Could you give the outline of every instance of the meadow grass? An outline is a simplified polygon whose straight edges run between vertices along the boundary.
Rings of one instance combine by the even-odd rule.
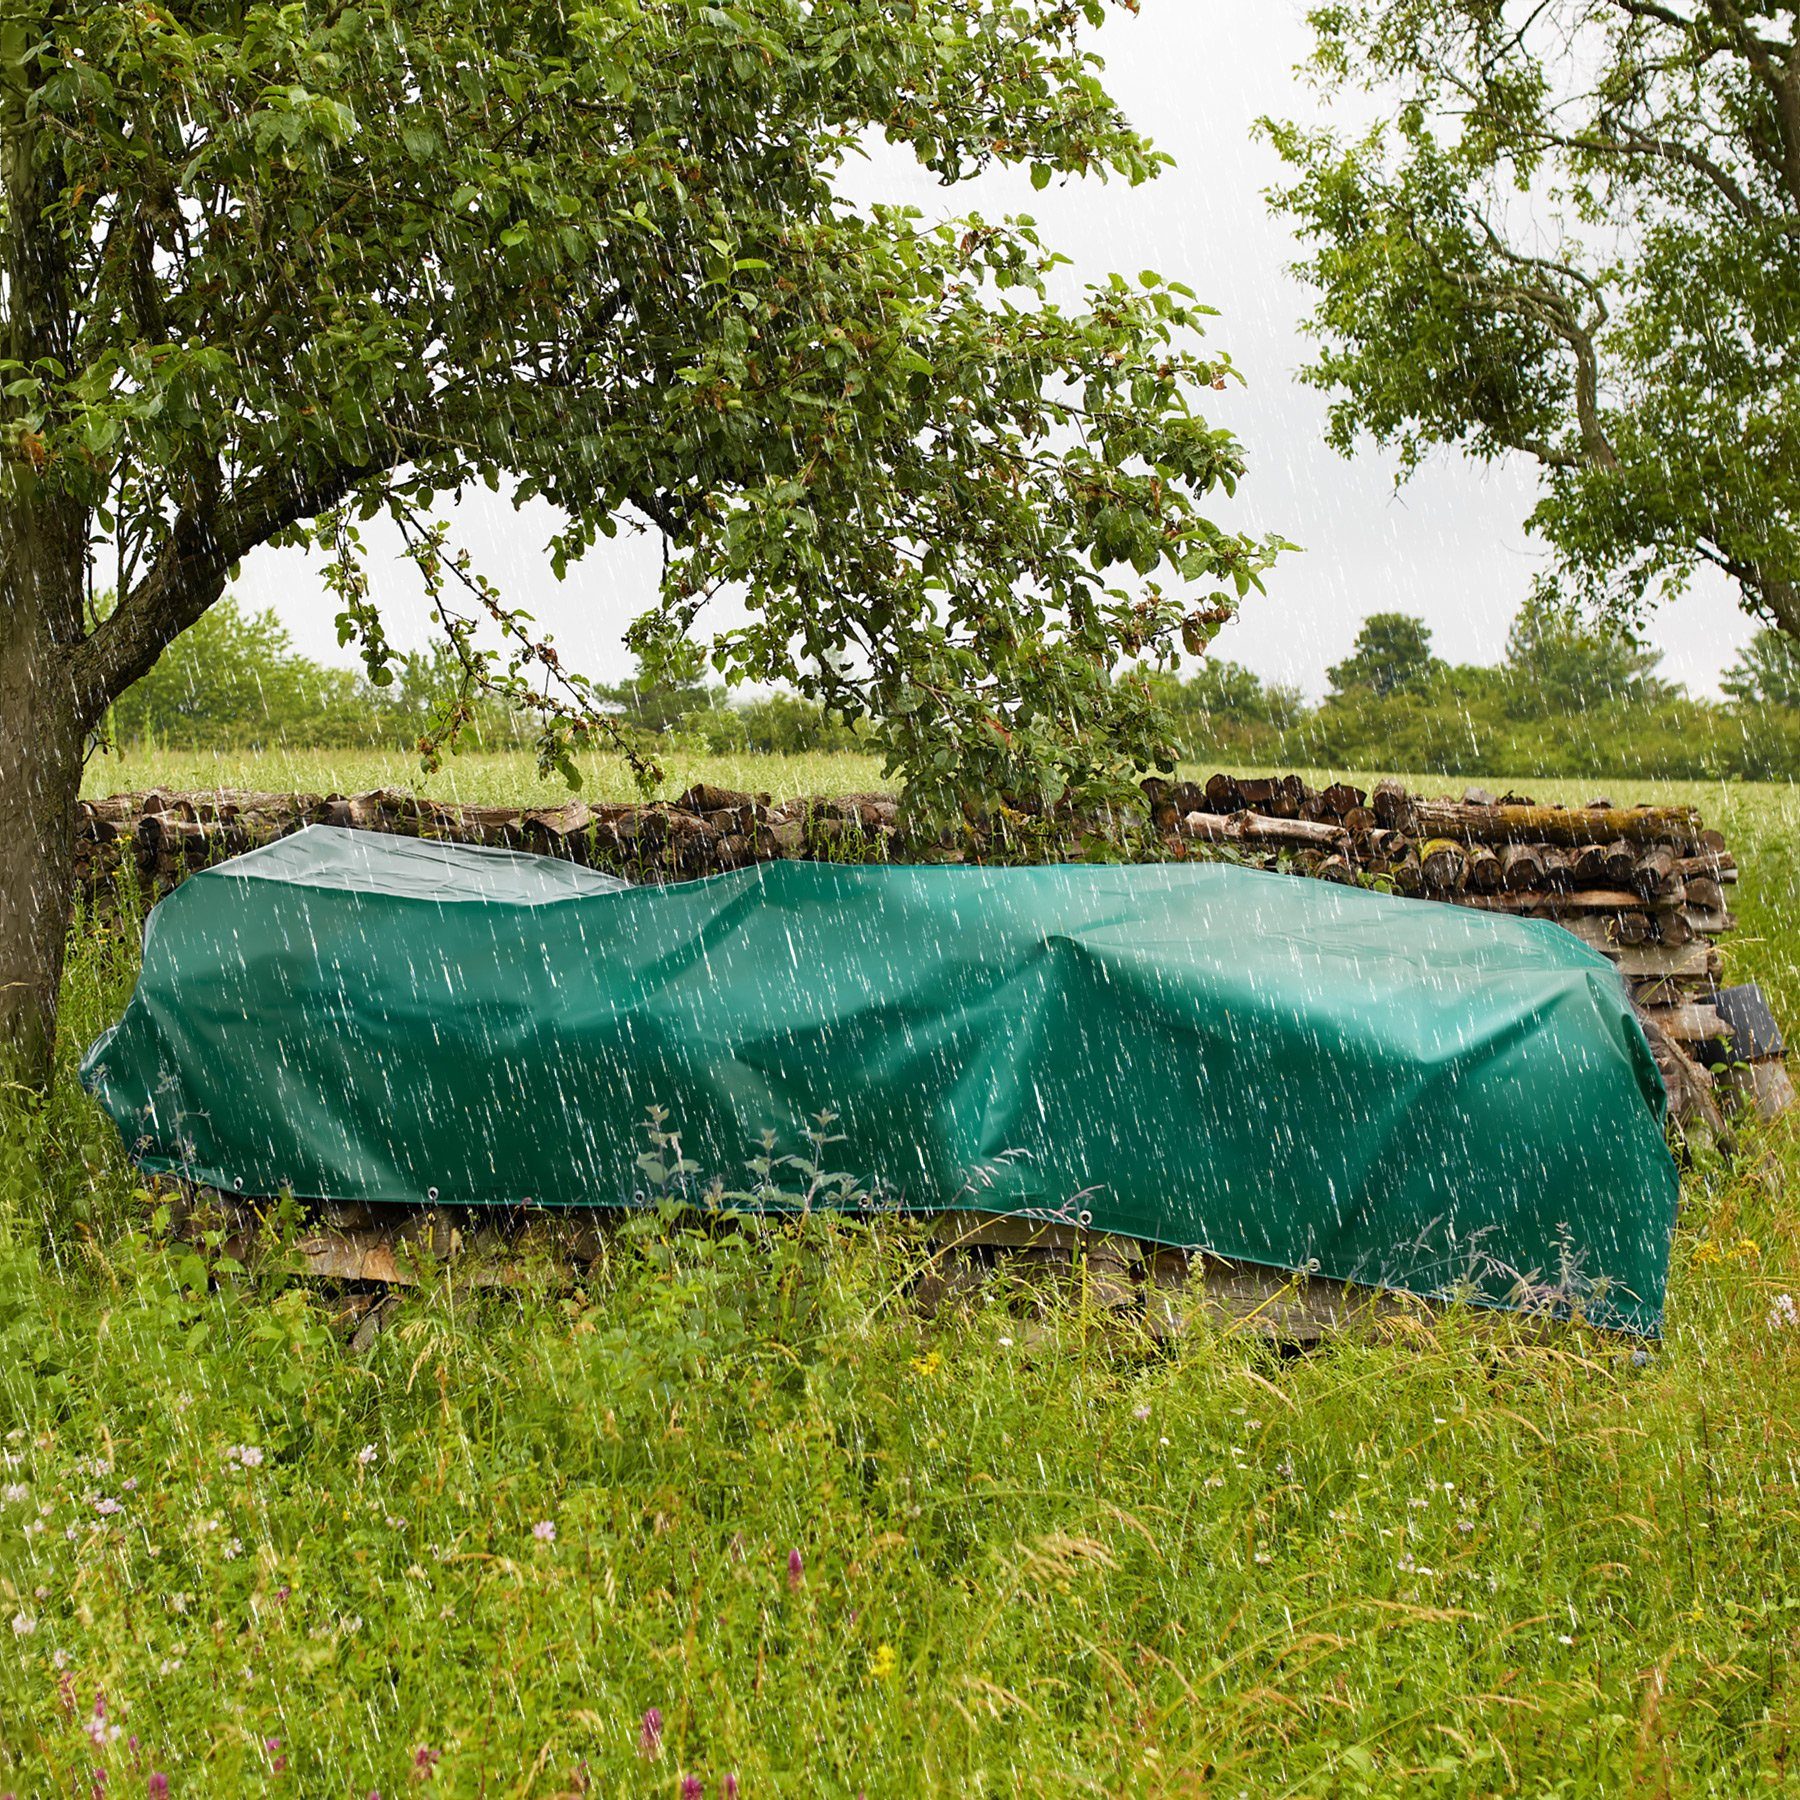
[[[1647,1349],[1573,1330],[1544,1342],[1456,1314],[1418,1317],[1293,1360],[1226,1330],[1201,1330],[1165,1351],[1070,1301],[1032,1331],[1003,1298],[924,1323],[900,1294],[920,1247],[908,1230],[809,1222],[712,1237],[645,1215],[578,1294],[474,1299],[442,1285],[414,1294],[365,1360],[348,1356],[318,1296],[277,1272],[219,1282],[160,1242],[158,1210],[71,1079],[78,1048],[122,1006],[135,966],[131,922],[87,924],[75,941],[59,1082],[46,1104],[0,1111],[0,1792],[137,1795],[164,1773],[174,1794],[640,1794],[969,1795],[1721,1794],[1793,1789],[1800,1690],[1800,1321],[1796,1129],[1744,1126],[1736,1156],[1688,1173],[1663,1342]],[[1765,979],[1798,1017],[1794,804],[1784,789],[1704,795],[1744,863],[1732,977]],[[260,764],[234,785],[288,786]]]

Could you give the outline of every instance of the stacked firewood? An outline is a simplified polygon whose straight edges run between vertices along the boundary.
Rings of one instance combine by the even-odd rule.
[[[1342,782],[1315,789],[1293,775],[1248,779],[1219,774],[1204,783],[1151,781],[1144,784],[1158,830],[1175,844],[1220,848],[1258,866],[1483,910],[1551,920],[1611,958],[1627,981],[1681,1118],[1716,1124],[1711,1064],[1733,1090],[1768,1114],[1784,1110],[1794,1099],[1776,1031],[1758,996],[1720,989],[1724,961],[1716,941],[1737,924],[1726,900],[1739,871],[1723,837],[1688,806],[1619,807],[1605,797],[1576,808],[1541,804],[1526,796],[1468,789],[1460,799],[1426,799],[1389,780],[1368,791]]]
[[[1612,958],[1631,988],[1681,1121],[1705,1129],[1720,1125],[1714,1080],[1769,1114],[1793,1103],[1779,1033],[1755,990],[1722,988],[1719,938],[1736,924],[1726,900],[1738,868],[1722,837],[1688,807],[1616,807],[1608,798],[1569,808],[1470,789],[1459,799],[1425,799],[1390,781],[1367,790],[1342,782],[1314,788],[1294,775],[1248,778],[1219,774],[1204,782],[1145,781],[1157,856],[1226,858],[1286,873],[1555,922]],[[697,783],[672,804],[590,804],[577,800],[552,808],[467,806],[386,790],[356,796],[235,792],[125,794],[81,804],[76,847],[77,882],[89,900],[104,900],[127,871],[153,896],[194,869],[262,845],[308,824],[326,824],[553,854],[648,881],[691,878],[782,857],[872,860],[911,857],[977,859],[997,853],[1006,820],[972,820],[957,842],[916,843],[903,835],[897,801],[886,795],[854,795],[787,801]]]
[[[854,795],[772,804],[769,797],[696,784],[672,804],[589,804],[576,800],[550,809],[459,805],[384,789],[356,796],[243,792],[121,794],[80,804],[75,857],[78,886],[89,896],[100,899],[128,866],[145,889],[162,892],[193,870],[273,841],[312,823],[550,854],[646,880],[683,879],[787,856],[887,856],[898,840],[898,802],[885,795]]]

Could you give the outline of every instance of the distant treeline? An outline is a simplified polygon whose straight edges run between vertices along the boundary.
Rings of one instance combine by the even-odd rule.
[[[324,665],[299,654],[273,612],[249,614],[227,597],[181,635],[156,664],[112,709],[109,730],[118,744],[157,743],[180,748],[394,748],[414,745],[457,690],[456,668],[448,645],[398,658],[391,682],[378,687],[360,671]],[[718,753],[857,749],[859,734],[804,700],[778,693],[742,705],[728,705],[723,688],[697,684],[671,687],[628,682],[600,690],[626,726],[643,737],[683,742]],[[477,702],[472,734],[479,746],[502,750],[532,741],[529,725],[502,703]]]
[[[1195,762],[1456,772],[1482,770],[1565,776],[1800,779],[1800,654],[1782,634],[1761,630],[1725,676],[1726,701],[1697,700],[1657,674],[1660,654],[1529,605],[1516,619],[1499,665],[1452,665],[1435,656],[1425,623],[1402,613],[1375,614],[1365,621],[1349,658],[1330,669],[1330,692],[1318,706],[1231,661],[1207,661],[1192,676],[1146,675],[1176,722],[1181,752]],[[300,656],[272,613],[246,614],[228,599],[190,628],[112,711],[115,740],[197,748],[408,746],[417,740],[455,686],[447,648],[402,659],[389,686]],[[778,695],[732,704],[717,686],[656,687],[628,681],[605,691],[623,723],[643,736],[719,753],[828,751],[861,748],[862,735],[796,696]],[[474,735],[485,748],[527,743],[530,733],[503,706],[478,707]]]
[[[1366,619],[1350,656],[1329,671],[1330,691],[1322,704],[1308,705],[1296,689],[1270,683],[1232,661],[1209,662],[1187,679],[1153,673],[1148,678],[1178,722],[1181,748],[1193,760],[1292,767],[1383,768],[1447,774],[1481,771],[1575,777],[1602,776],[1768,780],[1800,778],[1800,657],[1790,639],[1773,630],[1760,630],[1724,678],[1725,702],[1697,699],[1657,674],[1661,654],[1530,605],[1515,620],[1499,665],[1451,664],[1433,655],[1428,627],[1408,614],[1384,613]]]

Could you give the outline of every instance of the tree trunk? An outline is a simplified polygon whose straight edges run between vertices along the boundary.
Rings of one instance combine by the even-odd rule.
[[[66,653],[53,636],[49,619],[66,606],[70,585],[79,576],[30,524],[9,533],[0,558],[0,1079],[40,1089],[50,1073],[71,895],[74,818],[82,771],[85,729],[68,676]],[[55,602],[46,605],[45,582],[58,594]]]

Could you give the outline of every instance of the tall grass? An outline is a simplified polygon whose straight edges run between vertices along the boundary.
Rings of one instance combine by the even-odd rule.
[[[74,1052],[120,1005],[133,970],[131,934],[85,928],[70,969],[64,1070],[48,1103],[0,1115],[0,1793],[217,1794],[660,1794],[825,1795],[1742,1794],[1790,1787],[1800,1675],[1800,1323],[1795,1131],[1746,1128],[1737,1158],[1688,1177],[1664,1343],[1647,1349],[1574,1331],[1546,1343],[1428,1314],[1290,1361],[1231,1331],[1201,1330],[1168,1351],[1068,1300],[1043,1312],[1003,1295],[924,1323],[899,1292],[919,1250],[909,1232],[806,1223],[713,1236],[641,1218],[579,1294],[473,1298],[439,1285],[414,1294],[365,1360],[348,1356],[319,1295],[273,1271],[250,1279],[162,1247],[157,1209],[69,1078]],[[1746,933],[1733,970],[1789,980],[1797,934],[1787,801],[1740,794]]]

